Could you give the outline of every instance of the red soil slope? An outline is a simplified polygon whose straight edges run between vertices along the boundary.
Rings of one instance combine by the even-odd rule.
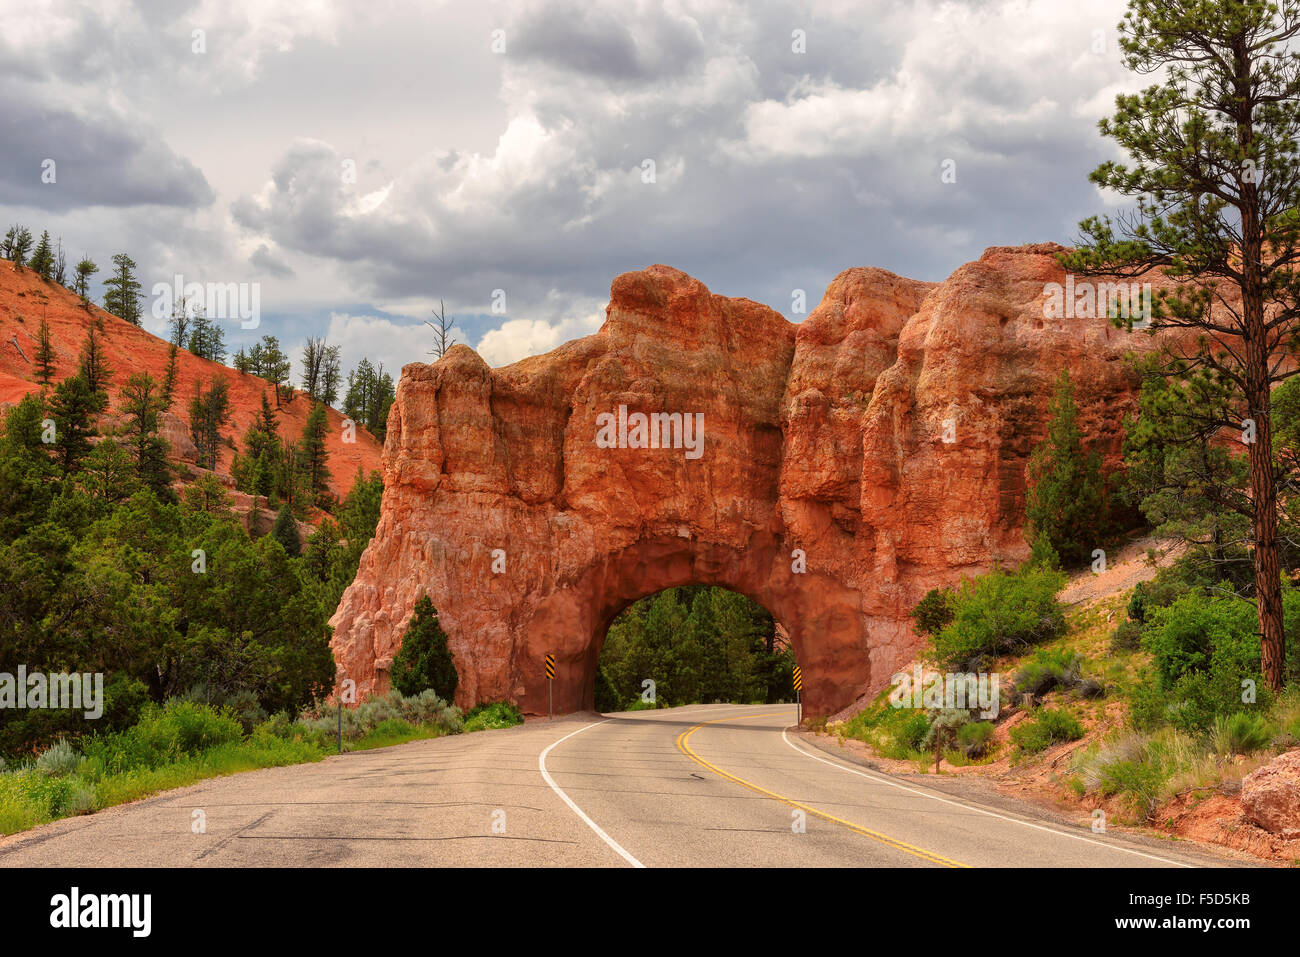
[[[147,372],[161,383],[166,373],[169,342],[93,306],[87,313],[74,293],[27,270],[15,271],[11,263],[0,259],[0,410],[37,388],[35,365],[38,329],[42,316],[48,321],[56,357],[56,380],[74,373],[92,316],[103,319],[105,356],[112,373],[110,411],[118,409],[119,390],[126,377],[137,371]],[[240,443],[245,430],[259,414],[263,392],[274,402],[270,385],[261,379],[180,350],[177,357],[177,383],[172,411],[188,427],[188,403],[200,383],[205,389],[214,373],[228,381],[231,413],[223,434]],[[342,497],[350,489],[359,466],[366,472],[378,468],[382,445],[360,427],[355,430],[355,442],[343,443],[342,414],[329,408],[327,442],[333,490]],[[282,436],[296,440],[302,433],[311,406],[304,394],[281,404],[279,415]],[[234,451],[222,445],[217,472],[227,474]]]

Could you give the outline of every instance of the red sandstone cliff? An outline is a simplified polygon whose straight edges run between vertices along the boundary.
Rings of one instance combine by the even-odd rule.
[[[458,345],[436,364],[404,367],[384,449],[385,496],[379,529],[333,620],[335,659],[364,695],[386,687],[387,671],[417,597],[427,591],[438,609],[462,676],[458,702],[509,699],[536,714],[548,707],[543,657],[557,655],[556,710],[591,707],[598,648],[613,617],[635,599],[674,585],[701,583],[730,587],[762,603],[789,632],[805,675],[805,700],[810,714],[833,712],[880,688],[917,651],[907,612],[927,589],[1027,555],[1022,529],[1026,460],[1045,430],[1046,404],[1062,367],[1072,371],[1084,429],[1113,457],[1137,383],[1122,359],[1127,351],[1152,347],[1150,337],[1113,329],[1106,319],[1045,319],[1044,283],[1066,281],[1049,245],[992,249],[939,284],[911,281],[878,269],[851,269],[834,279],[817,309],[798,326],[758,303],[712,295],[700,282],[664,265],[622,275],[613,281],[605,325],[598,333],[504,368],[491,369],[470,349]],[[703,413],[705,446],[699,459],[665,448],[605,448],[596,442],[603,413]]]
[[[39,325],[43,317],[48,321],[56,360],[55,381],[75,372],[92,317],[104,321],[103,346],[108,367],[113,372],[109,388],[111,413],[118,409],[118,391],[130,373],[147,372],[160,384],[165,377],[169,348],[168,342],[93,305],[87,312],[73,292],[55,283],[45,281],[29,269],[16,271],[9,261],[0,260],[0,410],[39,388],[35,368]],[[188,404],[198,384],[206,388],[214,373],[228,380],[231,418],[222,433],[238,442],[259,414],[262,393],[272,395],[268,382],[179,349],[174,404],[164,417],[162,430],[175,458],[195,462],[196,452],[189,436]],[[362,429],[356,429],[355,442],[343,442],[342,415],[333,409],[326,410],[329,426],[326,439],[333,490],[339,496],[347,495],[359,467],[367,473],[379,466],[380,444]],[[301,394],[281,408],[278,414],[282,435],[293,440],[302,434],[311,405]],[[234,452],[225,444],[219,449],[218,474],[224,476]],[[102,425],[112,425],[118,418],[111,414]]]

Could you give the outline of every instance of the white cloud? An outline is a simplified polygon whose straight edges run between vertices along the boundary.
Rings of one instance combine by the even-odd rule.
[[[595,332],[603,320],[603,315],[595,313],[581,318],[554,322],[538,319],[519,319],[507,320],[499,328],[491,330],[482,337],[475,350],[493,367],[507,365],[529,356],[543,354],[569,340]]]

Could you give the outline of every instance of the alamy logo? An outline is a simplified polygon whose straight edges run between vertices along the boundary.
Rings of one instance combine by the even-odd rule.
[[[1116,318],[1131,319],[1140,328],[1152,319],[1152,287],[1150,283],[1076,283],[1073,274],[1067,274],[1065,284],[1051,282],[1044,284],[1043,295],[1047,297],[1043,307],[1044,318]]]
[[[50,925],[54,928],[130,928],[136,938],[149,937],[151,930],[151,894],[82,894],[77,886],[73,886],[69,894],[55,894],[50,901],[51,906]]]
[[[190,306],[200,305],[209,319],[239,320],[242,329],[256,329],[260,324],[260,283],[215,283],[185,282],[182,274],[176,274],[171,284],[163,282],[155,283],[152,288],[153,301],[152,314],[155,319],[164,320],[171,316],[177,303],[184,302]]]
[[[893,675],[891,682],[894,687],[890,694],[891,707],[937,710],[946,709],[978,709],[981,717],[987,719],[997,718],[1000,710],[999,677],[998,673],[925,673],[918,664],[911,674],[900,672]]]
[[[663,448],[684,449],[686,459],[699,459],[703,453],[704,431],[704,413],[628,413],[626,405],[620,405],[616,414],[612,412],[599,413],[596,418],[597,430],[594,443],[600,448],[658,449]]]
[[[103,674],[27,673],[26,666],[20,665],[16,674],[0,671],[0,709],[60,709],[83,710],[85,719],[96,720],[103,715]]]

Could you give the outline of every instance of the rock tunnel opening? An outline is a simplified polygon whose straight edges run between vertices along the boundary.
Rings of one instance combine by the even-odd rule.
[[[667,588],[632,602],[618,612],[598,637],[590,690],[595,709],[603,713],[707,703],[785,703],[795,700],[794,684],[795,650],[789,632],[762,604],[733,589],[704,584],[692,584]]]

